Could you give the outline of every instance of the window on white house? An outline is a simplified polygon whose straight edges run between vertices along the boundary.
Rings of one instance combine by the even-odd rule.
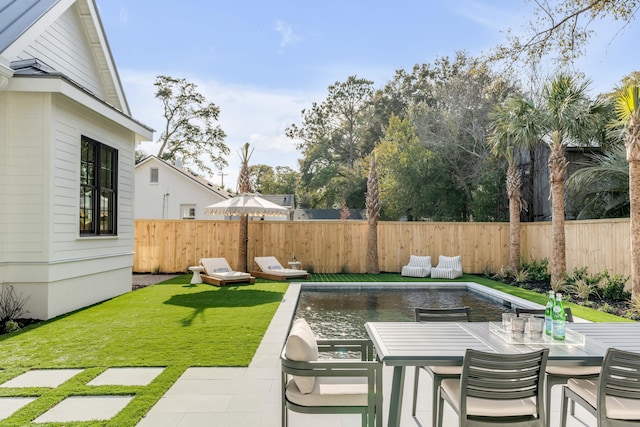
[[[159,172],[158,168],[150,168],[150,183],[158,183],[159,181]]]
[[[80,223],[79,228],[81,236],[96,235],[117,235],[117,178],[118,150],[83,136],[81,140],[80,189],[80,210],[79,217]]]
[[[181,205],[182,220],[183,219],[195,219],[196,213],[196,206],[194,205]]]

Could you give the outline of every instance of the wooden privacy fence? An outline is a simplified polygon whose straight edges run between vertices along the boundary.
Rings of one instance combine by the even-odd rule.
[[[495,271],[508,264],[509,240],[509,223],[385,222],[380,222],[378,226],[379,264],[381,271],[399,272],[411,254],[430,255],[435,266],[439,255],[461,255],[464,272],[481,273],[488,269]],[[316,273],[366,273],[367,221],[252,221],[248,225],[248,265],[250,270],[257,268],[252,260],[256,256],[276,256],[284,266],[294,257],[302,263],[302,267]],[[189,266],[198,264],[202,257],[225,257],[233,268],[238,266],[239,221],[187,220],[135,220],[135,251],[133,271],[137,273],[152,272],[174,273],[187,271]],[[629,219],[568,221],[565,226],[567,271],[587,266],[592,274],[606,270],[613,274],[631,275]],[[521,244],[522,257],[527,260],[551,258],[551,222],[522,223]]]

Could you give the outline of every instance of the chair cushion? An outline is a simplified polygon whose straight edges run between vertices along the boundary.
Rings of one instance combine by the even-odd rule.
[[[343,377],[316,377],[316,381],[311,393],[302,393],[299,389],[298,382],[291,380],[287,383],[286,392],[287,400],[295,404],[303,406],[368,406],[368,389],[366,377],[355,377],[351,378]]]
[[[569,378],[584,376],[597,376],[600,374],[601,368],[600,366],[561,366],[547,365],[546,370],[546,374],[560,377],[565,376]]]
[[[606,399],[606,418],[625,420],[640,420],[640,400],[607,396]],[[570,378],[567,383],[567,387],[587,401],[592,407],[597,408],[598,380],[588,379],[578,379]]]
[[[401,271],[401,275],[403,276],[412,277],[428,277],[430,273],[430,269],[428,269],[423,267],[409,266],[403,266]]]
[[[468,415],[494,417],[518,416],[537,415],[536,401],[532,398],[507,400],[497,400],[469,397],[467,400],[467,411]],[[446,394],[453,405],[455,411],[459,414],[460,408],[460,379],[444,379],[441,384],[441,389],[442,393]]]
[[[222,268],[216,268],[212,271],[215,273],[225,273],[230,272],[230,269],[225,267],[220,267]]]
[[[310,327],[305,319],[300,318],[294,321],[285,346],[285,356],[290,360],[303,362],[316,361],[318,358],[318,349],[317,342]],[[315,377],[311,376],[293,376],[299,390],[303,394],[311,393],[314,387]]]
[[[456,376],[460,376],[462,371],[462,366],[423,366],[422,368],[436,375]]]
[[[270,270],[283,270],[283,267],[280,265],[269,265],[268,268]]]

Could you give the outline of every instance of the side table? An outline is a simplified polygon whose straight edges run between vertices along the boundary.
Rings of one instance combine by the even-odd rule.
[[[294,270],[299,270],[301,265],[301,262],[295,261],[291,261],[293,262],[288,262],[289,267]]]
[[[193,274],[192,278],[190,282],[192,284],[198,284],[203,283],[200,273],[204,270],[204,267],[200,266],[192,266],[188,268]]]

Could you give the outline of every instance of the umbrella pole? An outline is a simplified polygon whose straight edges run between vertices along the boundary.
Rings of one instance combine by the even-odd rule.
[[[248,244],[248,215],[241,215],[240,218],[239,243],[239,253],[238,270],[244,272],[248,272],[247,266]]]

